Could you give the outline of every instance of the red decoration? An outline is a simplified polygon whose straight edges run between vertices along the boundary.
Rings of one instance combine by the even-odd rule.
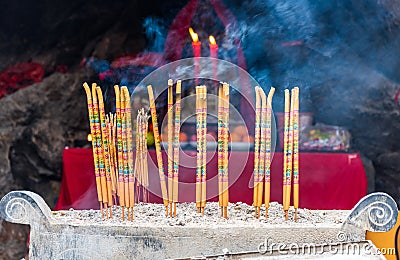
[[[301,153],[299,155],[299,165],[301,174],[300,183],[300,207],[311,209],[351,209],[367,192],[367,180],[360,156],[356,153]],[[60,194],[55,210],[68,209],[72,207],[76,209],[97,209],[98,207],[94,174],[93,155],[91,149],[68,148],[64,150],[63,159],[64,169]],[[232,185],[229,190],[230,194],[230,202],[242,201],[251,205],[253,200],[252,181],[254,153],[250,152],[248,159],[247,152],[230,152],[229,169],[241,169],[241,171],[231,171],[229,175],[229,181]],[[179,201],[184,202],[195,201],[195,168],[180,168]],[[282,152],[274,155],[271,167],[271,201],[282,202]],[[209,170],[207,188],[208,193],[213,191],[217,194],[218,186],[216,175],[218,163],[217,154],[210,155],[210,161],[206,164]],[[185,151],[190,156],[181,156],[181,164],[186,165],[195,165],[196,151]],[[161,194],[159,182],[154,179],[159,176],[150,174],[150,189],[156,189]],[[150,202],[162,203],[162,198],[150,193]],[[150,159],[156,162],[155,150],[149,150]],[[207,201],[218,201],[218,194],[216,196]],[[163,155],[166,160],[165,151]]]
[[[28,63],[20,63],[9,67],[0,74],[0,98],[12,93],[16,92],[18,90],[38,82],[41,82],[44,76],[44,69],[42,65],[34,62]]]

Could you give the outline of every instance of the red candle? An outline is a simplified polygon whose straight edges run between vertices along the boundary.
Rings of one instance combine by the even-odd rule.
[[[218,58],[218,44],[217,46],[215,38],[211,35],[210,34],[209,39],[210,45],[209,43],[210,51],[210,57],[213,58]]]
[[[192,43],[193,55],[196,59],[197,58],[201,56],[201,43],[198,39],[198,34],[194,32],[195,31],[191,28],[189,28],[189,32],[192,39]],[[195,69],[195,79],[196,85],[198,85],[198,81],[199,69],[198,62],[195,58],[194,71]]]
[[[215,39],[211,34],[209,37],[210,56],[212,58],[218,59],[218,46]],[[217,67],[218,63],[217,60],[214,60],[213,63],[213,77],[215,81],[217,78]]]

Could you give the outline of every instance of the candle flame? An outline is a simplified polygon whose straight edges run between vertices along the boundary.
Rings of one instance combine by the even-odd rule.
[[[88,142],[91,142],[92,140],[92,135],[90,134],[88,134],[87,139]]]
[[[215,38],[211,35],[210,34],[209,39],[210,44],[215,45],[216,43],[216,42]]]
[[[190,26],[189,31],[189,32],[193,42],[198,42],[198,34],[194,32],[194,31]]]

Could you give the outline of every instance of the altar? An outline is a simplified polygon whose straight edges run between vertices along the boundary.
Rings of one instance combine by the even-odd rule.
[[[300,152],[299,160],[300,170],[300,179],[299,204],[300,208],[329,210],[333,209],[350,210],[367,192],[367,180],[360,155],[357,153]],[[98,209],[92,150],[88,148],[65,148],[63,155],[63,175],[59,198],[54,210],[74,208],[75,209]],[[254,157],[254,152],[232,151],[229,154],[229,201],[233,203],[241,201],[251,205],[253,197],[252,180]],[[196,151],[192,150],[181,150],[180,160],[181,164],[179,178],[179,202],[195,202],[195,179],[196,169],[189,166],[195,165]],[[282,152],[276,152],[273,157],[271,168],[271,201],[282,203],[282,185],[283,173]],[[207,151],[207,193],[208,201],[218,201],[218,178],[216,178],[217,168],[217,153]],[[149,202],[162,203],[162,197],[155,195],[161,193],[157,169],[149,167],[149,196]],[[149,150],[149,165],[156,163],[156,150]],[[163,150],[163,156],[166,161],[166,154]]]

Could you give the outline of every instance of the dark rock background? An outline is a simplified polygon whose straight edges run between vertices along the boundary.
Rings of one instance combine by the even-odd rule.
[[[275,110],[280,110],[282,91],[287,86],[300,85],[302,92],[302,110],[314,113],[316,122],[343,126],[349,129],[353,138],[352,147],[363,155],[366,168],[369,173],[369,190],[386,191],[400,203],[400,180],[398,176],[400,167],[400,110],[394,99],[400,80],[399,68],[400,38],[400,4],[396,0],[285,1],[261,0],[251,1],[225,1],[237,19],[240,30],[229,33],[240,37],[243,45],[249,72],[265,87],[272,85],[278,88],[274,106]],[[118,56],[135,54],[144,50],[162,51],[166,32],[171,21],[187,1],[175,1],[168,3],[160,0],[140,1],[133,0],[109,1],[80,0],[66,1],[31,1],[27,0],[13,1],[0,0],[0,71],[19,62],[35,61],[44,65],[46,76],[43,81],[0,99],[0,197],[13,189],[26,189],[39,193],[51,207],[57,198],[62,172],[62,152],[65,146],[84,146],[88,128],[85,96],[81,84],[85,81],[99,81],[92,69],[78,66],[83,57],[91,57],[111,61]],[[0,255],[14,259],[25,255],[26,227],[9,224],[1,221],[0,234]],[[57,65],[66,65],[69,71],[65,74],[54,72]],[[300,42],[293,46],[286,46],[284,42]],[[200,17],[206,20],[212,16],[211,12]],[[152,17],[153,24],[145,17]]]

